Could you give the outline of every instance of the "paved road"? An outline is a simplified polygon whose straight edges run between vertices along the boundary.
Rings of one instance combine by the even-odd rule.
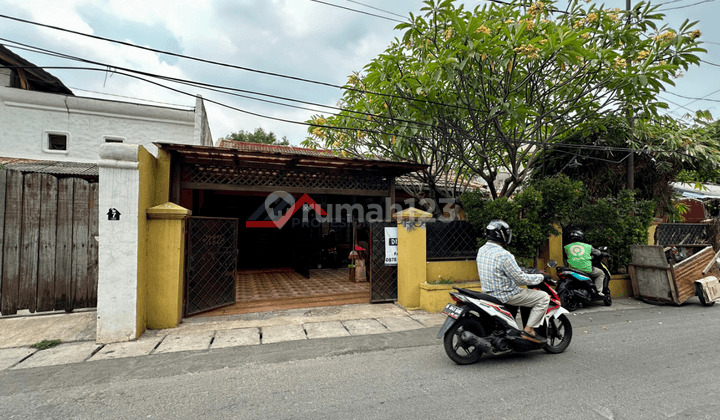
[[[487,358],[472,366],[456,366],[445,356],[440,340],[434,339],[438,328],[424,328],[393,333],[283,342],[264,345],[162,354],[47,367],[5,370],[0,372],[0,410],[5,418],[86,419],[123,418],[354,419],[486,418],[495,419],[610,419],[719,418],[720,408],[714,395],[720,383],[716,373],[720,367],[720,306],[706,308],[692,302],[681,307],[648,306],[620,311],[575,312],[571,317],[575,336],[569,349],[561,355],[548,355],[541,351]]]

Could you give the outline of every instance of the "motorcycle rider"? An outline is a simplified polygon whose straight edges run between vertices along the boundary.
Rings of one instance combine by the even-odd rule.
[[[537,290],[521,288],[517,285],[535,285],[541,283],[547,276],[542,274],[527,274],[520,269],[513,255],[503,247],[511,243],[512,235],[510,226],[503,220],[496,219],[490,221],[486,228],[487,243],[478,250],[476,262],[483,292],[492,296],[509,305],[533,308],[523,331],[523,338],[537,343],[541,342],[535,333],[534,329],[540,326],[544,315],[549,306],[550,298],[548,294]]]
[[[567,263],[571,268],[585,272],[591,277],[597,290],[599,296],[604,297],[603,288],[604,290],[604,273],[600,268],[592,266],[592,257],[601,255],[601,251],[586,243],[584,234],[581,230],[577,229],[569,233],[570,244],[563,246],[567,256]]]

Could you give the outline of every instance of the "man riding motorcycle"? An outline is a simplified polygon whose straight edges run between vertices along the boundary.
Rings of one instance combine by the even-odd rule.
[[[604,285],[604,273],[600,268],[592,266],[592,255],[601,255],[601,251],[586,243],[584,233],[580,230],[574,230],[569,233],[570,243],[564,247],[567,257],[568,264],[571,268],[585,272],[591,277],[597,290],[597,294],[602,297],[606,296],[603,294]]]
[[[483,292],[495,297],[505,304],[532,308],[527,323],[524,327],[523,338],[538,343],[542,340],[535,333],[534,328],[539,327],[551,299],[547,293],[536,290],[521,288],[517,285],[535,285],[541,283],[549,275],[539,274],[527,274],[521,270],[512,254],[503,247],[510,244],[512,239],[512,233],[509,225],[504,220],[491,220],[486,227],[487,242],[478,251],[476,262]]]

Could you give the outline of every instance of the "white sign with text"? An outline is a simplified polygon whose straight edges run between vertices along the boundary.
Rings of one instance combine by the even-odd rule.
[[[398,234],[397,227],[385,227],[385,266],[397,266],[398,246],[397,248],[398,240]]]

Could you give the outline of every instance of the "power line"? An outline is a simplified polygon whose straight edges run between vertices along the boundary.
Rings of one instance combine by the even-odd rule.
[[[699,2],[688,5],[674,7],[670,8],[662,9],[655,10],[659,12],[664,11],[673,10],[686,8],[694,6],[705,3],[709,3],[717,0],[704,0]]]
[[[229,95],[266,103],[316,112],[321,112],[319,110],[262,99],[235,93],[232,92],[240,92],[292,102],[296,102],[339,111],[344,111],[353,114],[384,119],[393,119],[388,117],[370,113],[352,110],[321,104],[284,97],[246,90],[211,84],[166,76],[156,74],[112,65],[65,54],[5,39],[0,37],[0,41],[10,42],[16,44],[22,45],[22,48],[15,45],[12,47],[24,50],[80,62],[97,65],[109,69],[117,69],[125,71],[176,83],[183,84]],[[430,124],[397,118],[393,121],[412,124],[422,127],[438,128]],[[346,116],[351,119],[363,120],[365,119],[352,115]],[[105,69],[97,69],[104,71],[110,71]],[[74,69],[72,68],[62,68],[65,69]],[[333,115],[339,115],[334,112]]]
[[[401,23],[405,23],[407,21],[403,21],[392,18],[379,15],[346,7],[318,0],[310,0],[310,1],[325,5],[342,9],[371,16],[380,18]]]
[[[720,65],[715,63],[712,63],[702,59],[699,60],[702,62],[713,66],[720,67]]]
[[[370,8],[376,10],[393,15],[406,19],[408,17],[403,15],[402,15],[392,12],[385,10],[366,4],[357,1],[351,0],[346,0],[346,1]]]
[[[686,96],[667,91],[664,93],[668,93],[672,95],[687,99],[693,99],[697,101],[701,100],[705,101],[716,102],[720,102],[720,100],[712,99],[705,99],[704,97],[700,98]]]

